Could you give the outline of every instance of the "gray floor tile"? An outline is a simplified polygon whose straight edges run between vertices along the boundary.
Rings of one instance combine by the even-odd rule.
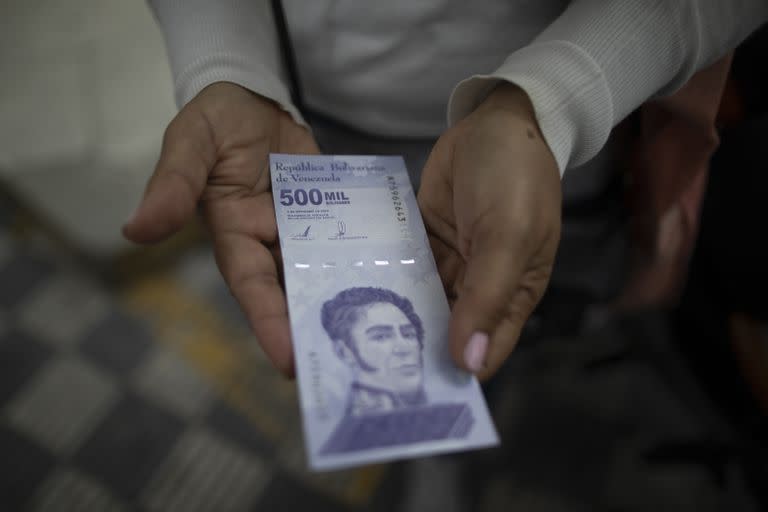
[[[456,459],[449,457],[431,457],[409,461],[405,466],[405,478],[409,483],[402,496],[402,504],[400,512],[461,512],[466,509],[463,499],[464,495],[461,478],[461,468]]]
[[[13,397],[5,411],[9,423],[29,437],[56,453],[68,453],[76,449],[84,438],[88,436],[116,399],[115,386],[109,378],[81,360],[60,358],[50,362],[40,369],[33,381]]]
[[[15,308],[20,304],[44,282],[53,275],[54,269],[50,263],[34,255],[27,254],[21,251],[15,251],[10,260],[0,268],[0,307],[7,310]]]
[[[153,344],[153,335],[140,319],[127,316],[117,311],[112,311],[103,317],[84,338],[80,344],[80,348],[85,357],[99,366],[112,372],[122,377],[126,376],[141,364],[150,351]]]
[[[52,351],[49,347],[22,333],[9,331],[4,334],[0,326],[0,407],[4,406],[14,395],[34,378],[38,370],[51,356]]]
[[[338,501],[328,496],[308,487],[300,481],[280,472],[272,480],[262,496],[254,510],[310,510],[314,512],[342,512],[351,510]]]
[[[133,503],[150,478],[152,473],[166,457],[174,443],[183,433],[185,426],[183,422],[165,409],[148,402],[139,396],[128,393],[116,404],[75,455],[74,460],[80,470],[89,475],[96,477],[121,499]]]
[[[270,475],[266,465],[251,454],[246,453],[209,431],[193,429],[182,437],[164,463],[159,467],[145,493],[142,501],[149,510],[161,512],[204,512],[210,510],[225,512],[250,511],[269,479]]]
[[[136,388],[149,399],[168,408],[177,415],[186,418],[190,418],[204,413],[212,402],[213,394],[208,384],[197,371],[187,363],[176,353],[163,347],[158,347],[148,356],[142,365],[136,371],[134,378]]]
[[[22,328],[41,340],[63,349],[72,347],[79,343],[92,328],[107,315],[111,307],[109,299],[105,293],[88,280],[75,274],[60,274],[50,279],[29,295],[19,307],[19,321]]]
[[[0,467],[0,504],[3,510],[13,511],[22,510],[28,504],[35,489],[52,469],[55,459],[51,453],[12,429],[0,424],[0,453],[2,457]]]
[[[205,419],[205,424],[210,428],[231,442],[246,450],[259,454],[263,454],[271,458],[275,451],[274,443],[260,433],[256,425],[220,399],[209,409]]]
[[[45,480],[37,491],[30,510],[34,512],[121,512],[127,509],[115,500],[105,488],[92,479],[74,470],[68,469],[62,469],[55,472]]]

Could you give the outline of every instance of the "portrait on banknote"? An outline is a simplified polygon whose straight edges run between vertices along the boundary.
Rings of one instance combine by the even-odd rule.
[[[373,287],[354,287],[342,291],[322,305],[321,320],[333,351],[349,368],[352,375],[344,415],[322,449],[323,454],[340,453],[422,441],[465,437],[470,430],[473,422],[471,411],[467,404],[455,403],[430,404],[424,385],[424,327],[410,300],[388,289]]]

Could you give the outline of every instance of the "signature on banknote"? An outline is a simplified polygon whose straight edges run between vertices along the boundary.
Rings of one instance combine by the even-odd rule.
[[[290,238],[293,240],[313,240],[310,236],[311,225],[308,225],[304,231],[293,235]]]

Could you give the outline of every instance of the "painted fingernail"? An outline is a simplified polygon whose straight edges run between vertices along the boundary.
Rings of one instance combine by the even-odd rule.
[[[468,369],[475,373],[479,372],[485,365],[485,358],[488,346],[489,338],[487,334],[480,332],[476,332],[471,335],[465,348],[464,355],[465,363]]]

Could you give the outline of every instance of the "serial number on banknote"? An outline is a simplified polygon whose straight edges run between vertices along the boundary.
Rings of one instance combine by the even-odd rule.
[[[409,239],[410,235],[408,227],[407,210],[404,204],[397,181],[394,176],[390,175],[386,177],[387,181],[387,185],[394,209],[396,219],[399,223],[401,239]]]
[[[396,218],[400,223],[407,223],[407,218],[397,182],[394,176],[387,176],[387,183],[391,198],[394,207]]]

